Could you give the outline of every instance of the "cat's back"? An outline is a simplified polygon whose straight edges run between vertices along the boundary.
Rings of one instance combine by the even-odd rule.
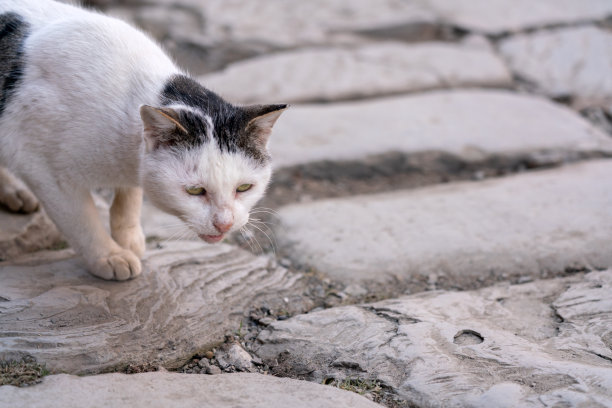
[[[14,19],[18,19],[24,24],[28,26],[29,32],[35,31],[50,23],[61,19],[82,17],[90,13],[80,8],[50,0],[2,0],[0,3],[0,18],[6,20],[10,18]]]
[[[83,71],[88,65],[100,68],[110,65],[116,68],[117,64],[108,60],[112,57],[123,60],[126,64],[138,60],[141,66],[148,68],[156,66],[172,70],[176,70],[168,57],[152,40],[135,28],[120,20],[74,6],[51,0],[0,0],[0,25],[10,26],[8,31],[13,32],[15,27],[19,28],[20,40],[15,34],[4,39],[4,44],[9,41],[22,43],[24,53],[28,55],[28,59],[31,63],[45,64],[46,67],[60,67],[62,57],[67,64],[61,67],[64,71],[71,66]]]
[[[120,140],[124,151],[126,137],[139,143],[141,126],[138,108],[142,104],[155,104],[166,79],[179,71],[169,57],[148,37],[137,29],[120,20],[73,6],[49,0],[0,0],[0,139],[10,139],[17,148],[0,144],[0,156],[10,159],[25,146],[32,146],[34,141],[47,149],[59,149],[53,152],[57,157],[70,153],[60,149],[61,143],[50,144],[50,140],[68,142],[77,156],[95,143],[110,154],[119,148]],[[36,127],[44,123],[44,132],[38,131]],[[78,134],[71,129],[81,129]]]

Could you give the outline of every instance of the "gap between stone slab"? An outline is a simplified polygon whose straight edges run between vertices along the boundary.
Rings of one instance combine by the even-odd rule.
[[[338,161],[327,160],[276,170],[267,194],[258,207],[274,209],[288,204],[315,200],[394,191],[400,189],[412,189],[437,184],[470,180],[479,181],[488,178],[495,178],[524,172],[557,167],[566,164],[593,159],[612,158],[612,153],[596,151],[580,152],[553,150],[543,150],[534,152],[503,155],[492,155],[484,159],[468,160],[459,156],[440,151],[427,151],[409,154],[398,152],[392,152],[371,156],[356,160]]]
[[[505,39],[515,35],[530,34],[540,31],[574,28],[582,27],[592,25],[607,25],[612,16],[600,19],[586,19],[578,21],[547,24],[529,27],[515,31],[507,31],[495,34],[486,33],[475,31],[469,32],[471,33],[484,36],[491,40],[497,49],[497,43]],[[460,30],[466,30],[462,27],[455,27]]]

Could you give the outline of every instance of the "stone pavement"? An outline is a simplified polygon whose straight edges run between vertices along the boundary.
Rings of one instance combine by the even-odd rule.
[[[340,406],[348,406],[356,408],[372,408],[380,406],[363,397],[334,388],[307,382],[254,374],[238,373],[219,376],[191,376],[172,373],[145,373],[129,375],[115,373],[89,377],[80,377],[63,374],[47,377],[41,385],[27,388],[5,387],[0,388],[0,406],[39,408],[52,406],[66,408],[127,407],[136,408],[161,408],[174,407],[197,408],[247,407],[262,408],[283,408],[287,407],[304,408],[316,407],[327,408],[336,408]]]
[[[5,381],[10,364],[43,364],[52,374],[28,388],[0,386],[0,406],[173,406],[419,407],[612,406],[612,179],[612,2],[605,0],[478,1],[314,0],[308,2],[215,0],[89,0],[90,4],[144,27],[204,84],[237,103],[291,102],[292,106],[276,126],[270,145],[277,173],[246,240],[237,236],[215,247],[191,240],[174,227],[178,221],[145,203],[143,222],[148,244],[143,276],[128,282],[105,282],[89,275],[42,211],[30,216],[0,212],[0,380]],[[108,193],[95,194],[100,213],[108,212]]]

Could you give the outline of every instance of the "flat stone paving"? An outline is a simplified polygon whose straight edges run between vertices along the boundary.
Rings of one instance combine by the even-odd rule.
[[[607,270],[563,279],[546,280],[520,285],[501,285],[475,291],[459,292],[432,291],[377,303],[333,308],[275,322],[260,334],[258,354],[272,366],[273,372],[282,373],[289,367],[300,367],[296,375],[318,382],[331,378],[375,378],[396,390],[407,406],[508,407],[580,406],[604,407],[612,404],[612,339],[610,335],[612,320],[612,270]]]
[[[468,30],[495,35],[535,28],[555,25],[580,23],[591,20],[603,20],[612,15],[612,3],[607,0],[584,0],[579,2],[571,0],[541,0],[536,3],[529,0],[499,0],[495,1],[483,0],[460,0],[456,1],[438,0],[426,0],[427,7],[443,20]]]
[[[22,254],[48,248],[61,242],[63,238],[55,226],[42,211],[38,211],[32,214],[22,214],[14,215],[0,209],[0,225],[2,228],[0,231],[0,262],[16,258]]]
[[[507,156],[545,151],[568,152],[611,152],[612,139],[570,110],[542,98],[495,90],[456,90],[329,105],[309,105],[292,107],[277,125],[270,141],[270,147],[275,166],[282,167],[326,160],[338,161],[364,159],[372,155],[390,152],[412,154],[430,151],[440,151],[454,155],[464,160],[484,160],[494,155]]]
[[[284,207],[279,212],[278,240],[289,246],[284,252],[298,263],[312,266],[322,273],[349,284],[356,281],[402,279],[417,275],[434,275],[462,287],[470,287],[470,281],[492,277],[503,278],[536,277],[547,271],[560,272],[573,268],[600,268],[612,265],[612,161],[605,160],[573,165],[561,168],[477,182],[456,183],[384,194],[318,201]]]
[[[489,87],[510,87],[512,80],[511,75],[501,60],[492,50],[442,43],[406,44],[389,42],[350,48],[316,48],[269,55],[233,64],[221,72],[200,77],[201,83],[233,101],[245,103],[271,103],[278,100],[287,103],[317,101],[331,101],[362,98],[443,88],[478,86]],[[259,78],[255,83],[252,78]]]
[[[612,95],[612,32],[592,26],[560,29],[513,36],[503,41],[499,48],[503,56],[507,59],[512,70],[522,77],[537,84],[547,94],[557,98],[570,97],[575,99],[574,103],[580,106],[595,104],[611,103]]]
[[[32,387],[22,388],[7,386],[0,388],[0,406],[9,406],[15,408],[42,408],[50,406],[72,408],[126,407],[135,408],[166,408],[171,407],[194,408],[233,408],[242,407],[265,408],[335,408],[339,407],[372,408],[381,406],[353,393],[336,388],[307,382],[256,374],[230,374],[219,376],[192,375],[163,372],[146,373],[129,375],[117,373],[86,377],[80,377],[63,374],[46,377],[42,384]]]
[[[202,243],[178,241],[164,244],[164,248],[148,250],[145,258],[143,275],[137,279],[122,283],[98,279],[89,274],[74,257],[51,261],[37,260],[13,265],[0,263],[0,358],[33,357],[53,371],[79,374],[121,369],[128,365],[149,363],[176,369],[197,352],[210,349],[224,340],[224,336],[238,329],[247,309],[258,303],[268,302],[268,306],[301,292],[299,277],[283,268],[271,265],[268,257],[259,257],[227,245],[210,246]]]

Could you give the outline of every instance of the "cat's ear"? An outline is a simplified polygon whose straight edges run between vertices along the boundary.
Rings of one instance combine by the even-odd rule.
[[[284,104],[279,104],[275,105],[259,105],[248,107],[247,110],[251,118],[246,127],[246,131],[253,137],[255,137],[262,146],[266,146],[273,126],[284,110],[288,108],[288,105]]]
[[[152,151],[160,147],[166,146],[171,146],[180,139],[180,137],[188,134],[187,130],[182,126],[178,120],[178,115],[176,111],[170,108],[158,108],[146,105],[140,106],[140,114],[144,127],[144,135],[147,151]]]

